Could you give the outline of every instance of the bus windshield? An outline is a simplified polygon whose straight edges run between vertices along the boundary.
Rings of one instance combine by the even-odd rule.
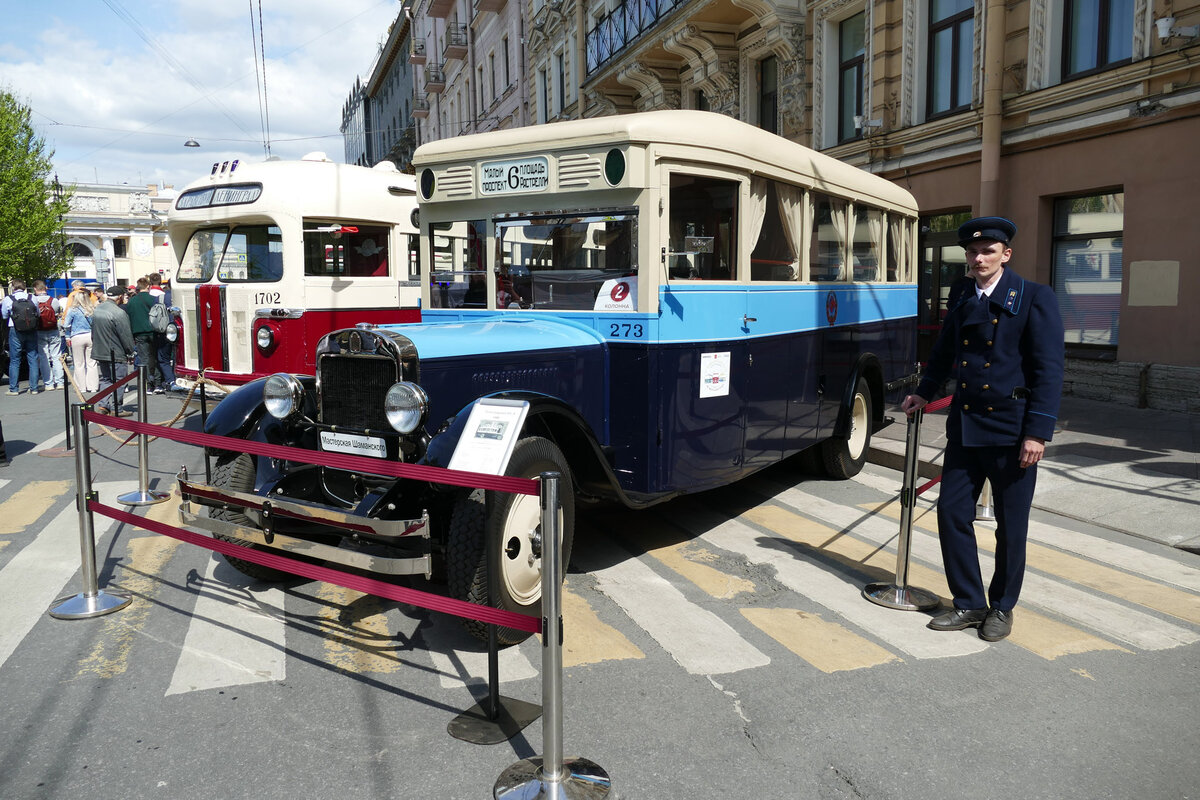
[[[180,282],[206,282],[216,274],[219,280],[233,282],[272,282],[281,280],[283,272],[283,251],[281,230],[275,225],[246,225],[233,228],[209,228],[196,231],[192,236],[181,260],[177,277]]]
[[[496,222],[497,264],[497,308],[518,308],[577,310],[595,310],[598,293],[605,282],[612,279],[637,275],[637,212],[615,211],[577,216],[544,216],[505,220]]]

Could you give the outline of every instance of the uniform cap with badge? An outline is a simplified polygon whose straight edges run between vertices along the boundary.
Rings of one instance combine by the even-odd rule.
[[[972,241],[989,240],[1008,245],[1015,236],[1017,229],[1016,225],[1008,219],[1001,217],[982,217],[969,220],[958,228],[959,245],[964,246]]]

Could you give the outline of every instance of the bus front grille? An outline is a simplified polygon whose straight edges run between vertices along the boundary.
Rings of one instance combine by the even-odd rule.
[[[320,417],[322,423],[356,429],[391,430],[384,411],[384,402],[387,391],[398,380],[396,363],[387,356],[326,354],[322,356],[318,365]]]

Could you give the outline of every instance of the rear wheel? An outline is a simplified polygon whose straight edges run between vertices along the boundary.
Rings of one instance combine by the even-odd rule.
[[[213,471],[213,485],[219,488],[248,493],[254,491],[256,468],[252,457],[244,453],[226,453],[219,456]],[[226,561],[239,572],[259,580],[277,582],[293,578],[291,574],[230,556],[225,556]],[[243,527],[258,528],[258,524],[240,510],[209,508],[209,518],[223,520]],[[216,539],[237,544],[245,544],[239,540],[214,533]],[[250,549],[266,549],[250,545],[243,545]]]
[[[455,598],[538,617],[541,613],[541,587],[542,565],[540,503],[538,496],[491,492],[489,504],[484,490],[476,490],[461,497],[452,511],[447,546],[447,579],[451,595]],[[506,472],[507,476],[533,478],[544,472],[557,472],[561,475],[560,506],[561,555],[565,573],[573,543],[574,499],[570,470],[562,453],[552,442],[541,437],[526,437],[517,442]],[[530,636],[527,632],[502,627],[497,630],[497,641],[503,645],[517,644]],[[496,580],[498,596],[488,603],[487,547],[497,570]],[[465,626],[477,639],[486,640],[488,624],[468,619]]]
[[[822,459],[826,474],[833,479],[849,479],[858,474],[864,465],[871,438],[873,408],[870,389],[864,378],[858,378],[849,410],[849,426],[846,435],[834,437],[822,443],[821,448]]]

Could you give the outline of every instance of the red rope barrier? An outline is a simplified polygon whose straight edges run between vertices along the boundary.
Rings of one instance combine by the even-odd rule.
[[[100,401],[137,377],[137,371],[133,370],[122,379],[114,383],[105,389],[86,399],[86,404],[93,405]]]
[[[270,444],[177,429],[115,417],[85,410],[82,417],[87,421],[101,423],[111,428],[121,429],[195,445],[307,463],[343,470],[390,477],[400,477],[472,488],[479,488],[535,496],[540,492],[538,480],[502,476],[405,463]],[[313,460],[318,454],[324,459],[319,462]]]
[[[930,402],[922,409],[926,412],[934,412],[942,409],[950,405],[954,397],[951,395]]]
[[[355,575],[232,543],[199,534],[106,505],[90,499],[87,505],[88,510],[125,523],[256,564],[430,610],[533,633],[541,634],[541,619],[531,616],[486,606],[482,606],[388,583],[376,579]]]

